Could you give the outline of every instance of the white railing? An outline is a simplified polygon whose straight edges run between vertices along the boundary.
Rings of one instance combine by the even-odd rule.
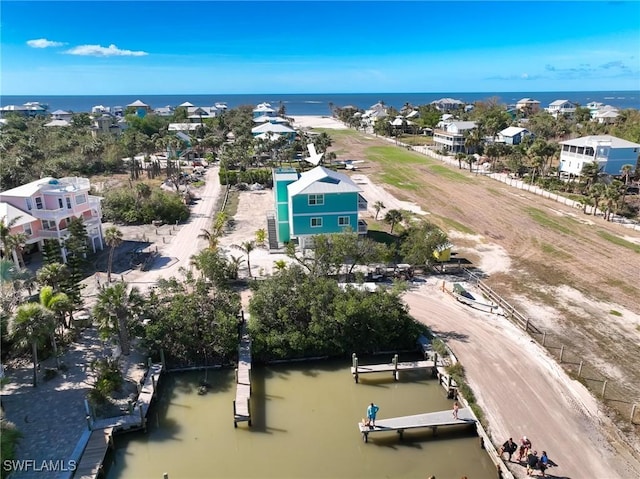
[[[358,222],[357,233],[360,234],[367,234],[368,230],[368,226],[366,222],[366,221],[360,219]]]

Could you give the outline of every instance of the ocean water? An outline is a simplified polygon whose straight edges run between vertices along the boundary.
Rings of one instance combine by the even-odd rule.
[[[523,98],[532,98],[541,102],[541,107],[545,107],[554,100],[563,99],[582,105],[595,101],[614,106],[621,109],[631,108],[640,109],[640,91],[593,91],[589,92],[488,92],[466,93],[358,93],[329,94],[315,93],[305,94],[203,94],[151,95],[102,95],[80,96],[45,96],[41,95],[21,96],[0,96],[0,106],[19,105],[29,102],[39,102],[48,106],[51,112],[59,109],[75,112],[90,112],[93,106],[100,105],[109,107],[124,106],[137,100],[142,101],[153,108],[178,105],[187,101],[197,106],[211,106],[218,102],[224,102],[231,108],[246,105],[256,105],[263,102],[269,102],[275,109],[284,104],[287,115],[330,115],[330,104],[340,107],[352,105],[362,109],[366,109],[379,101],[399,109],[407,102],[415,106],[426,104],[444,97],[453,98],[469,103],[495,98],[501,103],[510,105]]]

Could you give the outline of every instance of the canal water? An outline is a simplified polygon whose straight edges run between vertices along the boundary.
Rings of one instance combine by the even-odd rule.
[[[440,430],[436,439],[429,431],[405,432],[402,442],[395,432],[371,434],[368,443],[364,443],[356,425],[365,415],[367,405],[373,401],[380,407],[378,419],[452,409],[452,401],[447,399],[444,391],[426,371],[400,372],[400,381],[394,382],[391,373],[363,375],[358,385],[352,380],[349,360],[294,363],[257,367],[252,372],[252,428],[241,422],[236,430],[233,424],[234,374],[232,370],[209,371],[207,379],[212,387],[206,395],[198,395],[198,382],[204,378],[204,372],[164,374],[162,378],[159,398],[150,412],[148,432],[123,434],[115,437],[116,450],[108,472],[108,479],[137,478],[162,479],[164,472],[172,479],[209,478],[419,478],[458,479],[465,475],[472,479],[493,479],[496,475],[495,467],[480,445],[479,438],[470,429]]]

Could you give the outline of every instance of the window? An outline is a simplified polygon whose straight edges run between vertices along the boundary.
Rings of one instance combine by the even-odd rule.
[[[311,205],[323,205],[324,203],[324,196],[323,194],[319,194],[315,195],[316,194],[310,194],[312,195],[308,195],[308,204]]]
[[[350,224],[350,220],[349,216],[342,216],[338,217],[338,225],[341,226],[349,226]]]
[[[311,218],[311,227],[313,228],[318,227],[322,227],[322,218],[320,217],[313,217],[315,218]]]
[[[72,209],[72,207],[71,198],[67,197],[66,196],[66,201],[67,209]]]
[[[62,198],[58,198],[58,202],[59,208],[63,208],[63,202]]]
[[[42,223],[43,229],[50,230],[55,229],[55,222],[48,220],[42,220]]]
[[[36,208],[39,209],[43,209],[43,205],[42,198],[40,197],[36,197],[35,200]]]
[[[79,205],[85,203],[86,203],[87,199],[85,194],[80,194],[82,195],[76,195],[75,197],[75,201],[77,205]]]
[[[26,200],[27,210],[31,211],[33,207],[33,206],[31,198],[26,198]]]
[[[32,229],[30,224],[28,224],[23,226],[24,232],[27,236],[31,236],[32,234]]]

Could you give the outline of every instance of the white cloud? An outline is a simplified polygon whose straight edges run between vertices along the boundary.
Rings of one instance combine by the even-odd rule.
[[[64,45],[66,43],[53,41],[42,38],[41,39],[37,39],[26,41],[27,45],[33,48],[38,48],[59,47]]]
[[[104,47],[99,45],[84,45],[76,46],[64,52],[72,55],[106,57],[113,56],[145,56],[149,53],[142,51],[135,51],[119,49],[116,45],[112,44],[108,47]]]

